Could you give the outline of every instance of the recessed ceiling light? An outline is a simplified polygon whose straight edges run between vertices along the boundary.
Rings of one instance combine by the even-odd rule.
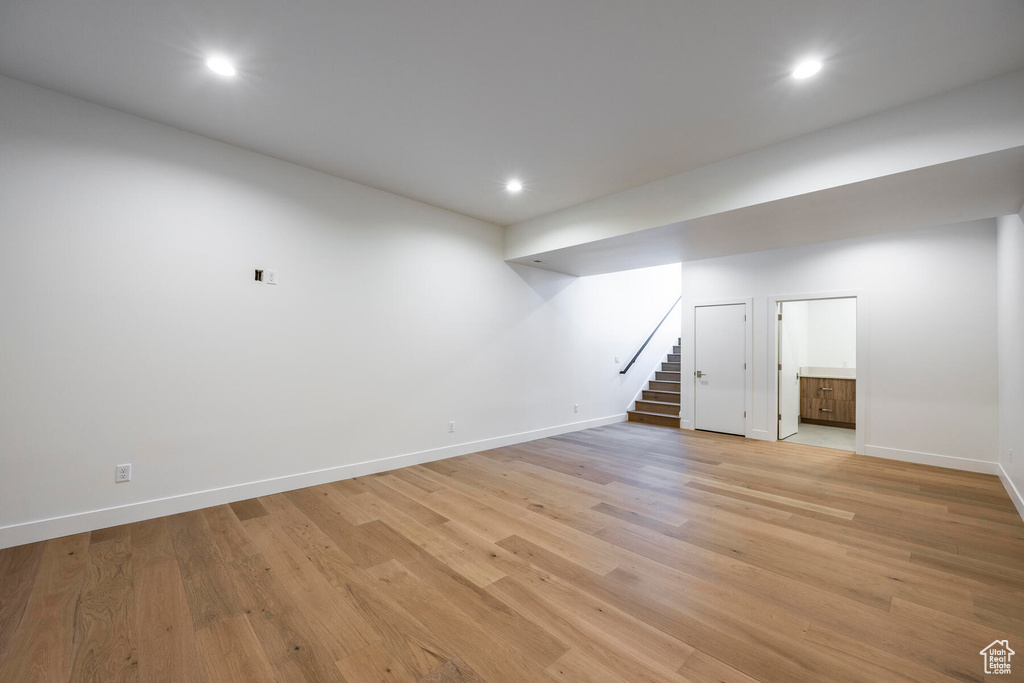
[[[219,55],[212,55],[206,59],[206,66],[213,72],[225,77],[233,77],[237,74],[237,70],[235,66],[230,60],[223,56]]]
[[[517,179],[510,179],[506,185],[506,189],[509,193],[513,194],[517,194],[523,190],[523,185],[521,181]]]
[[[799,80],[805,79],[815,75],[822,69],[822,61],[815,59],[807,59],[800,62],[796,65],[791,73],[792,78]]]

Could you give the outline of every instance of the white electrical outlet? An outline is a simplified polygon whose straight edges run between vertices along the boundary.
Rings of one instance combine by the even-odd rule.
[[[123,464],[121,465],[117,465],[115,469],[115,482],[126,482],[131,480],[131,464]]]
[[[578,413],[579,409],[579,405],[578,404],[574,404],[573,407],[573,411],[574,413]]]
[[[276,270],[265,270],[263,276],[263,281],[265,284],[274,285],[278,284],[278,275]]]
[[[455,422],[453,421],[449,421],[448,426],[448,432],[452,434],[455,430]]]

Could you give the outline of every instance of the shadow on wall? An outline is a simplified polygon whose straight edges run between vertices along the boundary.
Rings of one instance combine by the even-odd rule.
[[[548,302],[579,278],[573,276],[515,263],[506,264],[543,299]]]

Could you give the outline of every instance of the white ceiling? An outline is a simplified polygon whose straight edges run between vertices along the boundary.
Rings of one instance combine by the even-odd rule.
[[[358,0],[327,3],[272,0],[5,0],[0,6],[0,73],[499,224],[510,224],[973,82],[1024,67],[1024,3],[1020,0],[572,0],[464,1]],[[233,83],[219,80],[203,68],[204,55],[214,49],[236,56],[241,74]],[[825,71],[810,81],[794,82],[786,76],[794,60],[812,52],[826,59]],[[518,174],[528,186],[524,194],[511,198],[501,190],[505,178]]]

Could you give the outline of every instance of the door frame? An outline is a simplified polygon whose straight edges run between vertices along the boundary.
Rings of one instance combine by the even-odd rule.
[[[777,314],[778,304],[786,302],[850,298],[856,300],[856,409],[855,452],[863,456],[867,432],[865,419],[869,396],[869,357],[867,351],[868,327],[868,303],[863,290],[849,290],[818,292],[809,292],[791,295],[775,295],[768,298],[767,314],[768,318],[768,350],[767,365],[771,369],[767,374],[767,384],[769,408],[769,422],[774,421],[776,425],[775,429],[769,431],[769,440],[778,441],[778,375],[779,351],[777,342],[779,330]]]
[[[685,302],[682,319],[682,339],[690,341],[691,352],[682,355],[681,377],[688,375],[690,379],[689,391],[685,391],[681,388],[681,397],[685,396],[685,405],[681,407],[681,428],[693,430],[695,426],[696,380],[695,375],[696,333],[696,309],[702,307],[728,305],[744,305],[745,323],[744,335],[745,355],[744,409],[746,414],[744,421],[744,437],[749,437],[752,431],[753,419],[753,363],[754,297],[739,297],[737,298]]]

